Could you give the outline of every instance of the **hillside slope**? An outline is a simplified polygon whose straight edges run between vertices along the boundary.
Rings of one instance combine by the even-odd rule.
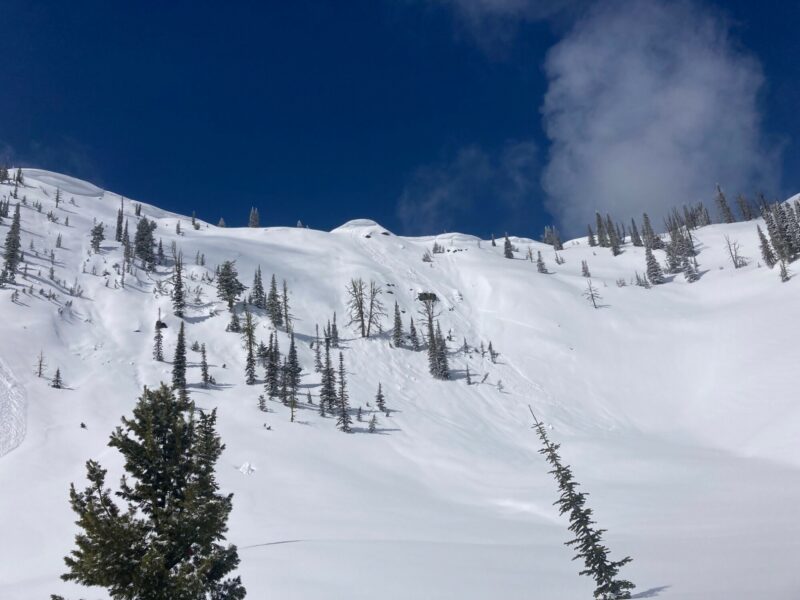
[[[614,556],[635,558],[624,570],[642,596],[669,599],[799,598],[800,580],[795,564],[800,496],[796,360],[800,277],[781,284],[776,271],[759,266],[755,222],[709,226],[696,231],[702,277],[691,285],[681,277],[651,289],[615,283],[644,270],[643,249],[626,245],[620,257],[579,240],[565,244],[563,265],[554,264],[552,247],[517,237],[518,260],[503,259],[502,248],[460,233],[413,239],[393,235],[369,220],[352,221],[331,232],[297,228],[226,229],[172,214],[144,203],[141,214],[156,221],[165,250],[175,241],[186,259],[191,305],[185,318],[188,340],[206,343],[216,388],[199,388],[199,355],[190,351],[191,396],[201,408],[219,408],[219,430],[227,448],[219,464],[219,482],[235,495],[228,539],[240,548],[242,579],[252,599],[427,598],[581,599],[591,597],[592,581],[577,576],[579,565],[571,561],[566,524],[552,505],[558,492],[538,449],[527,404],[545,421],[586,492]],[[90,253],[89,232],[95,218],[112,238],[120,197],[90,184],[50,172],[27,169],[22,212],[23,245],[30,270],[17,283],[35,289],[11,303],[12,288],[0,289],[0,489],[0,598],[33,599],[59,592],[73,598],[103,598],[102,590],[80,590],[57,579],[76,532],[67,498],[69,483],[84,481],[84,461],[94,457],[110,470],[111,483],[120,475],[120,457],[106,446],[110,432],[131,409],[143,386],[170,380],[170,364],[152,360],[153,326],[159,307],[166,321],[165,356],[171,360],[178,327],[162,280],[170,278],[171,266],[127,277],[123,289],[114,266],[123,262],[119,243],[106,240],[99,254]],[[257,409],[263,385],[245,386],[241,336],[224,331],[230,317],[212,287],[200,279],[225,260],[235,260],[242,282],[249,287],[256,267],[287,281],[304,376],[302,389],[317,397],[319,377],[313,370],[313,330],[337,313],[353,405],[370,415],[377,383],[382,383],[392,416],[380,416],[379,434],[367,434],[364,421],[351,436],[336,431],[335,422],[304,406],[293,424],[285,406],[271,401],[269,414]],[[387,309],[395,302],[420,326],[418,292],[437,293],[442,331],[450,332],[452,381],[435,381],[428,373],[425,353],[390,347],[388,333],[361,340],[346,324],[346,283],[354,276],[382,284]],[[587,260],[603,302],[596,310],[582,297],[581,260]],[[59,366],[68,389],[54,390],[33,369],[42,349],[51,375]],[[734,270],[725,252],[724,235],[738,240],[751,264]],[[551,273],[542,275],[524,257],[528,247],[542,252]],[[257,337],[266,341],[272,328],[265,315],[257,313]],[[435,240],[447,249],[428,264],[420,259]],[[474,349],[490,341],[500,354],[495,364]],[[135,229],[134,202],[124,199],[131,234]],[[56,283],[47,277],[58,233],[63,240],[52,261]],[[206,267],[193,264],[196,253],[205,254]],[[280,331],[280,348],[288,349],[288,336]],[[67,288],[78,286],[83,295],[70,297]],[[64,200],[55,208],[56,188]],[[474,385],[465,385],[467,366]]]

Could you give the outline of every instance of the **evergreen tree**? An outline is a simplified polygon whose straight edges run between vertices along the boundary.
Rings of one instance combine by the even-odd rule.
[[[333,314],[333,319],[330,330],[331,344],[333,348],[339,348],[339,335],[336,318],[336,311]]]
[[[537,259],[536,263],[537,267],[537,271],[544,274],[548,273],[546,266],[543,259],[540,251],[537,251]]]
[[[589,270],[588,263],[586,260],[582,260],[581,267],[582,265],[582,276],[587,278],[591,277],[591,274]]]
[[[596,247],[597,245],[597,241],[593,230],[592,229],[591,225],[589,225],[588,228],[587,242],[590,247]]]
[[[333,412],[336,403],[335,374],[334,368],[332,367],[330,355],[330,340],[326,340],[325,359],[324,368],[322,373],[320,397],[320,404],[326,406],[329,412]]]
[[[254,385],[256,381],[255,339],[255,325],[250,311],[245,306],[245,322],[243,330],[243,336],[246,350],[245,373],[245,381],[247,385]]]
[[[700,277],[694,265],[694,261],[683,255],[682,260],[682,269],[684,276],[687,282],[692,283],[696,281]]]
[[[160,310],[159,308],[158,317],[155,326],[153,357],[155,361],[163,362],[164,358],[163,353],[163,344],[162,323],[160,317]]]
[[[255,228],[260,227],[260,219],[258,209],[254,207],[251,207],[248,222],[248,227]]]
[[[339,387],[337,400],[338,404],[338,412],[337,427],[343,432],[349,433],[351,430],[352,420],[349,413],[349,397],[347,392],[345,371],[342,351],[339,351]]]
[[[394,318],[392,338],[393,343],[396,348],[402,347],[404,335],[401,316],[398,304],[395,300],[394,309]]]
[[[645,246],[646,264],[646,275],[650,283],[655,285],[664,283],[665,279],[661,268],[654,256],[650,246]]]
[[[495,363],[497,355],[494,350],[492,342],[490,341],[488,345],[488,349],[487,349],[492,363]]]
[[[748,221],[752,220],[754,217],[750,203],[745,197],[744,195],[740,194],[737,198],[737,203],[740,211],[742,215],[743,220]]]
[[[226,224],[224,218],[221,217],[218,222],[217,227],[224,228],[226,227]]]
[[[124,198],[120,197],[120,207],[117,212],[116,224],[115,233],[115,239],[118,243],[122,241],[123,229],[123,220],[124,216],[123,211],[123,199]]]
[[[155,243],[153,233],[156,222],[150,222],[146,217],[142,217],[138,223],[134,237],[134,254],[142,261],[142,265],[144,269],[149,271],[154,269],[156,262],[156,255],[154,251]]]
[[[217,279],[217,293],[219,298],[227,303],[229,311],[234,312],[233,307],[239,295],[244,291],[245,287],[238,279],[238,274],[234,261],[225,261],[219,268]]]
[[[282,301],[283,321],[286,327],[287,332],[291,330],[291,319],[289,307],[289,294],[286,280],[284,278],[282,285],[283,292],[281,297]]]
[[[729,224],[735,222],[735,218],[719,185],[717,185],[717,192],[716,201],[722,222]]]
[[[378,409],[382,412],[386,412],[386,408],[385,399],[382,389],[381,383],[379,383],[377,391],[375,398],[376,405]]]
[[[51,383],[51,387],[57,389],[62,389],[64,385],[63,382],[60,371],[60,368],[57,368],[54,376]]]
[[[183,319],[186,307],[186,303],[182,272],[182,254],[178,254],[176,260],[174,268],[173,279],[172,301],[174,314]]]
[[[263,310],[267,309],[266,298],[266,294],[263,285],[261,268],[258,266],[255,273],[251,294],[251,303],[256,307]]]
[[[542,423],[538,421],[534,415],[535,427],[543,446],[539,451],[546,459],[552,468],[550,472],[558,483],[561,493],[557,504],[561,515],[568,514],[570,519],[569,530],[576,536],[565,544],[576,550],[576,555],[573,560],[582,559],[585,567],[579,574],[591,576],[595,582],[594,597],[600,600],[621,600],[631,598],[630,590],[636,586],[629,581],[617,578],[620,568],[632,561],[629,556],[617,561],[610,561],[609,550],[602,542],[603,529],[594,529],[592,518],[592,510],[586,506],[586,494],[577,490],[579,484],[574,479],[571,468],[563,463],[558,452],[560,445],[551,442]]]
[[[286,361],[287,381],[287,385],[291,401],[296,402],[302,369],[299,362],[295,341],[294,333],[292,333],[290,339],[290,346]]]
[[[466,376],[466,381],[467,385],[471,385],[472,383],[471,379],[471,375],[468,365],[465,370]]]
[[[226,331],[235,333],[239,333],[242,331],[240,321],[237,313],[235,309],[231,313],[231,318],[230,322],[226,328]]]
[[[377,430],[377,418],[375,414],[373,414],[370,419],[368,426],[368,432],[371,433],[375,433]]]
[[[315,355],[315,370],[318,374],[321,372],[323,367],[321,359],[321,352],[319,332],[319,327],[317,323],[315,333],[314,349]]]
[[[18,266],[22,259],[21,244],[21,227],[20,204],[17,202],[11,224],[5,238],[4,255],[4,269],[2,278],[13,283]]]
[[[182,321],[180,325],[173,363],[172,372],[172,389],[177,391],[179,395],[182,399],[187,397],[187,392],[186,371],[187,365],[186,352],[184,322]]]
[[[412,350],[415,351],[419,351],[421,348],[418,335],[414,323],[413,317],[410,318],[409,333],[409,338]]]
[[[663,242],[660,237],[661,236],[656,235],[653,229],[648,215],[644,212],[643,217],[643,238],[644,246],[651,249],[659,249],[663,248]]]
[[[770,269],[773,268],[777,261],[769,243],[759,225],[757,225],[757,230],[760,242],[760,249],[764,262]]]
[[[68,571],[61,579],[89,586],[105,587],[114,600],[125,600],[170,598],[176,600],[242,600],[246,595],[239,578],[226,578],[239,564],[236,546],[222,546],[233,496],[220,494],[213,469],[224,448],[216,432],[216,412],[202,413],[195,419],[195,406],[186,398],[177,397],[164,385],[153,391],[145,389],[134,409],[132,419],[125,418],[111,436],[109,446],[118,450],[123,457],[127,475],[121,479],[119,491],[113,494],[105,484],[106,471],[95,461],[87,461],[87,475],[90,485],[81,493],[71,486],[70,502],[81,531],[76,537],[76,548],[65,559]]]
[[[272,323],[275,327],[279,327],[283,325],[282,307],[279,295],[277,289],[276,277],[273,273],[271,280],[269,293],[267,294],[266,306],[268,314]]]
[[[104,227],[103,223],[96,223],[92,228],[90,234],[90,243],[92,250],[96,253],[100,251],[100,245],[104,240]]]
[[[584,297],[586,297],[588,301],[592,303],[593,307],[596,309],[598,308],[597,301],[601,299],[601,297],[598,291],[592,284],[591,279],[587,280],[587,289],[583,293]]]
[[[607,247],[610,245],[609,242],[608,232],[606,230],[606,226],[604,221],[602,217],[599,212],[596,212],[597,241],[597,242],[600,247]]]
[[[211,381],[208,368],[207,356],[205,343],[203,343],[200,348],[201,356],[201,379],[203,388],[208,388]]]
[[[631,219],[631,241],[634,247],[639,247],[643,246],[643,242],[637,227],[634,219]]]
[[[504,257],[508,259],[514,259],[513,252],[513,247],[508,237],[508,234],[506,234],[504,244]]]
[[[269,340],[265,379],[265,390],[269,398],[274,398],[278,396],[279,390],[279,381],[280,355],[277,343],[277,334],[271,334]]]
[[[446,341],[442,334],[439,323],[437,320],[436,327],[436,331],[435,335],[436,339],[435,350],[435,371],[434,376],[439,379],[446,380],[450,379],[447,351],[448,353]]]

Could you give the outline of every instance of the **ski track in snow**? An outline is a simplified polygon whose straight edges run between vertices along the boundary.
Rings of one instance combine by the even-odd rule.
[[[21,444],[26,434],[27,414],[27,397],[23,388],[19,385],[9,369],[4,362],[0,359],[0,457],[4,456]]]

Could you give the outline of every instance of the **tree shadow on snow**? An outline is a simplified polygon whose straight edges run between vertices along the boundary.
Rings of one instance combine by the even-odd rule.
[[[648,589],[636,594],[632,595],[630,599],[637,599],[654,598],[658,596],[661,592],[666,590],[670,588],[670,585],[665,585],[663,586],[659,586]]]

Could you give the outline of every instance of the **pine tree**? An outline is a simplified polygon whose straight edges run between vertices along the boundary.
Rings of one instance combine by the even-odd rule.
[[[540,251],[537,251],[537,259],[536,263],[537,267],[537,271],[540,273],[547,274],[548,272]]]
[[[717,190],[716,203],[721,216],[722,222],[729,224],[735,222],[735,218],[719,185],[717,185]]]
[[[255,339],[255,325],[253,321],[252,315],[249,310],[245,306],[245,322],[243,330],[243,336],[246,350],[245,373],[245,381],[247,385],[254,385],[256,381]]]
[[[472,383],[471,379],[471,375],[468,365],[465,369],[466,377],[466,383],[467,385],[471,385]]]
[[[742,215],[743,220],[748,221],[752,220],[754,218],[750,202],[746,199],[744,195],[740,194],[737,198],[737,203],[740,211]]]
[[[244,291],[245,287],[238,279],[238,274],[234,261],[225,261],[219,268],[217,279],[217,293],[219,298],[227,303],[229,311],[234,312],[233,307],[239,295]]]
[[[661,268],[654,256],[650,246],[645,246],[646,264],[646,275],[650,283],[655,285],[664,283],[665,279]]]
[[[659,249],[663,248],[663,242],[660,237],[661,236],[656,235],[653,229],[648,215],[644,212],[643,217],[643,240],[645,248],[655,249]]]
[[[201,380],[203,388],[208,388],[211,380],[209,374],[206,349],[205,343],[203,343],[200,348],[201,356]]]
[[[582,270],[582,276],[587,278],[591,277],[591,274],[589,270],[588,263],[586,260],[582,260],[581,264]]]
[[[156,255],[154,251],[155,243],[153,233],[156,223],[149,221],[145,216],[138,222],[134,238],[134,253],[142,262],[142,267],[146,270],[150,271],[154,269],[156,262]]]
[[[278,383],[280,362],[280,355],[277,343],[277,334],[270,334],[265,379],[265,390],[269,398],[276,398],[279,392],[279,387]]]
[[[379,383],[377,391],[375,398],[376,406],[382,413],[386,411],[386,407],[384,393],[383,395],[381,383]]]
[[[315,367],[315,372],[320,373],[323,367],[321,359],[321,352],[319,332],[319,327],[317,323],[315,331],[314,349],[315,357],[314,361]]]
[[[696,269],[694,265],[694,261],[683,255],[682,262],[682,270],[685,278],[687,282],[692,283],[698,280],[699,276]]]
[[[771,248],[769,243],[759,225],[757,225],[757,230],[760,242],[760,249],[764,262],[770,269],[773,268],[777,261],[776,260],[775,255]]]
[[[587,280],[587,289],[583,293],[584,297],[586,297],[588,301],[590,301],[595,309],[598,309],[597,300],[602,299],[598,291],[592,284],[591,279]]]
[[[371,433],[375,433],[377,430],[377,424],[378,424],[376,415],[374,414],[373,414],[370,419],[368,426],[368,432]]]
[[[186,307],[186,303],[182,272],[182,254],[178,254],[176,260],[174,268],[173,279],[172,301],[174,314],[178,317],[183,319]]]
[[[488,345],[488,349],[487,349],[492,363],[495,363],[497,355],[494,350],[492,342],[490,341]]]
[[[282,283],[282,288],[283,292],[281,298],[282,302],[283,320],[284,324],[286,328],[287,332],[291,330],[291,319],[289,307],[289,294],[286,280],[284,279]]]
[[[337,399],[338,405],[338,410],[337,427],[343,432],[349,433],[351,430],[352,420],[349,413],[349,397],[347,393],[345,371],[342,351],[339,351],[339,387]]]
[[[599,212],[596,212],[597,241],[597,242],[600,247],[609,247],[609,239],[608,234],[605,223],[602,217]]]
[[[333,319],[330,330],[331,344],[333,348],[339,348],[339,334],[337,324],[336,315],[336,311],[333,314]]]
[[[322,373],[320,397],[320,404],[326,406],[329,412],[333,412],[336,403],[335,372],[331,364],[330,351],[330,340],[326,340],[325,357],[324,369]]]
[[[591,225],[588,226],[587,242],[590,247],[596,247],[597,245],[597,241],[593,230],[592,229]]]
[[[508,234],[506,234],[504,244],[504,257],[508,259],[514,259],[513,252],[513,247],[508,237]]]
[[[563,464],[558,452],[560,445],[551,442],[543,425],[534,415],[535,427],[543,446],[539,451],[546,459],[552,468],[550,472],[558,483],[561,493],[557,504],[561,515],[568,514],[570,519],[570,531],[576,536],[565,544],[576,550],[574,559],[582,559],[585,567],[579,574],[591,576],[595,582],[594,597],[600,600],[621,600],[631,598],[631,591],[636,586],[629,581],[617,578],[620,568],[632,561],[629,556],[615,562],[609,559],[609,550],[602,542],[603,529],[594,529],[592,518],[592,510],[586,507],[586,498],[587,494],[577,491],[578,484],[574,479],[571,468]]]
[[[231,318],[230,322],[226,328],[226,331],[235,333],[239,333],[242,331],[240,322],[237,311],[234,308],[231,313]]]
[[[64,386],[60,371],[60,368],[57,368],[54,376],[51,383],[51,387],[57,389],[62,389]]]
[[[222,545],[232,504],[232,495],[221,495],[215,477],[215,465],[224,448],[216,432],[216,412],[195,414],[195,405],[163,386],[156,390],[145,389],[134,409],[132,419],[125,418],[111,436],[109,446],[121,452],[127,474],[116,493],[105,487],[106,470],[93,460],[87,461],[87,477],[90,484],[82,493],[71,485],[70,502],[81,531],[76,537],[76,548],[65,559],[68,571],[61,578],[88,586],[104,587],[115,600],[128,600],[149,598],[242,600],[246,595],[239,577],[225,578],[240,564],[236,547]]]
[[[20,204],[17,202],[11,224],[5,238],[4,255],[4,263],[3,280],[14,282],[16,272],[22,256],[21,249],[21,227]]]
[[[187,366],[185,338],[184,322],[181,322],[173,361],[172,374],[172,389],[177,391],[181,398],[187,398],[186,370]]]
[[[224,228],[226,227],[226,224],[224,218],[221,217],[218,222],[217,227]]]
[[[287,379],[287,384],[291,401],[295,403],[297,396],[297,391],[299,387],[302,370],[299,361],[296,346],[294,332],[290,337],[290,346],[286,361]]]
[[[163,351],[163,343],[162,324],[160,316],[160,310],[159,308],[158,317],[155,326],[153,356],[154,360],[161,362],[164,360]]]
[[[115,239],[118,243],[122,241],[123,229],[123,221],[124,217],[123,208],[123,199],[124,198],[120,197],[120,207],[117,213],[115,233]]]
[[[421,348],[418,335],[414,323],[413,317],[410,318],[409,333],[409,340],[413,351],[419,351]]]
[[[404,335],[401,316],[398,304],[395,300],[394,309],[394,318],[392,338],[394,347],[398,348],[402,347]]]
[[[434,376],[439,379],[446,380],[450,378],[448,359],[447,355],[448,351],[446,341],[442,334],[439,323],[437,320],[435,336],[436,337],[435,352],[435,371]]]
[[[631,241],[634,247],[639,247],[643,246],[643,241],[639,233],[635,220],[631,218]]]
[[[260,227],[260,219],[258,209],[254,207],[251,207],[248,222],[248,227],[255,228]]]
[[[269,293],[267,294],[266,306],[268,314],[272,323],[275,327],[279,327],[283,325],[282,307],[279,295],[277,289],[276,277],[273,273],[271,280]]]
[[[258,266],[255,273],[251,294],[251,303],[256,307],[263,310],[267,309],[266,298],[266,294],[263,285],[261,268]]]

